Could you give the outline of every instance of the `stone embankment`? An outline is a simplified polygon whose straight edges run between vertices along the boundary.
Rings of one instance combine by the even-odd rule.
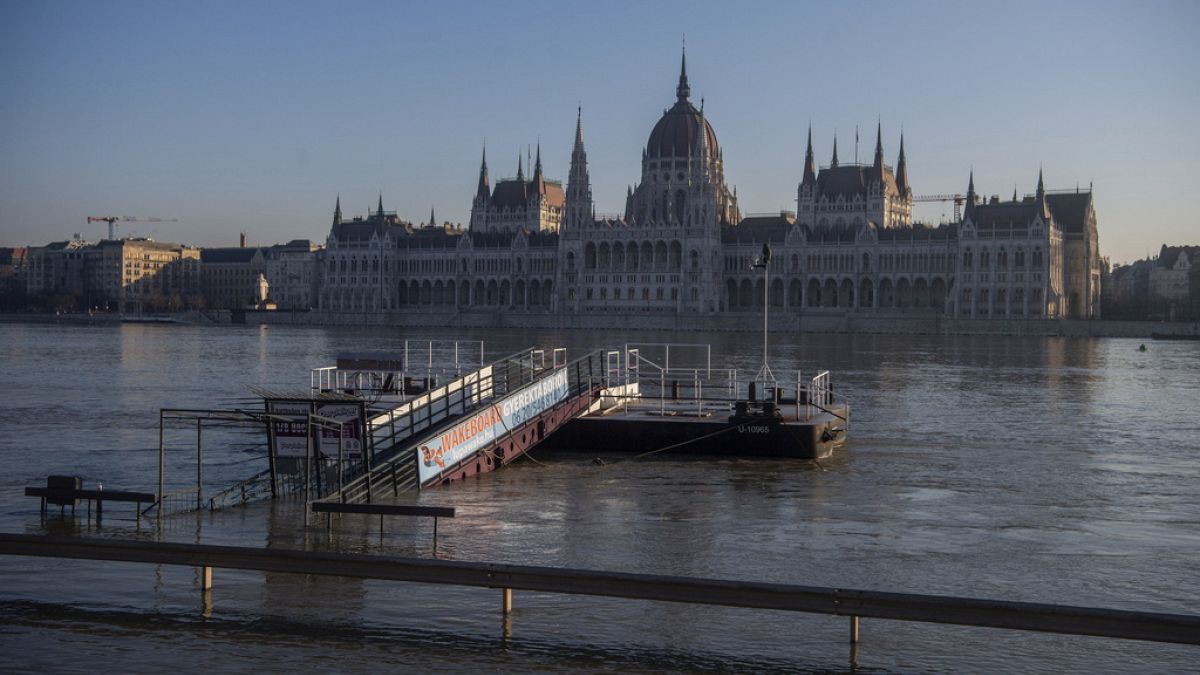
[[[245,322],[289,325],[386,326],[421,328],[499,328],[605,330],[618,326],[624,330],[713,331],[757,332],[762,330],[762,316],[751,313],[702,317],[646,314],[570,315],[512,312],[454,312],[422,310],[394,312],[245,311]],[[827,333],[937,335],[986,335],[1149,338],[1151,333],[1190,334],[1200,332],[1200,325],[1192,322],[1166,322],[1054,319],[1048,320],[1018,319],[973,319],[902,315],[813,315],[783,314],[769,317],[771,333]]]
[[[137,315],[133,314],[124,315],[116,312],[102,312],[38,313],[0,313],[0,322],[17,323],[45,323],[71,325],[86,325],[117,324],[125,321],[148,323],[206,325],[233,324],[233,313],[228,310],[190,310],[188,311]]]

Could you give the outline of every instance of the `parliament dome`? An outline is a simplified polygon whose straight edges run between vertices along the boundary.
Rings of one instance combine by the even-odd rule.
[[[648,158],[682,157],[699,156],[701,149],[701,132],[705,135],[710,157],[716,157],[719,152],[716,135],[712,127],[701,113],[689,100],[690,92],[686,72],[686,56],[682,63],[675,105],[665,112],[652,130],[647,143],[646,154]]]

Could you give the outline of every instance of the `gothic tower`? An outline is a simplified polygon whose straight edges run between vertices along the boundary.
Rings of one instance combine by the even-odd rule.
[[[577,122],[568,178],[568,184],[566,194],[566,211],[564,235],[577,237],[580,230],[592,219],[593,207],[592,195],[582,132],[581,106],[577,112]]]
[[[472,231],[482,231],[486,224],[486,213],[491,194],[490,184],[486,159],[486,146],[482,152],[481,164],[477,186],[477,190],[472,202],[472,207],[470,216],[469,227]]]

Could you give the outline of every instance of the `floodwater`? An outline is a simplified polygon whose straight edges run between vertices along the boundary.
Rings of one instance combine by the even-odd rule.
[[[2,323],[0,327],[0,461],[0,530],[519,563],[1198,614],[1200,605],[1200,345],[1115,339],[805,335],[771,337],[771,364],[777,377],[828,368],[855,408],[849,440],[833,459],[820,462],[608,457],[598,466],[589,455],[538,453],[496,473],[419,494],[422,504],[456,506],[459,517],[441,522],[435,548],[431,522],[395,519],[381,537],[377,521],[345,517],[329,536],[323,523],[305,529],[297,503],[261,504],[137,524],[128,505],[111,504],[102,526],[52,513],[44,522],[23,489],[54,473],[76,474],[114,489],[156,491],[159,408],[233,408],[253,404],[252,387],[307,388],[310,368],[330,364],[338,352],[396,349],[403,338],[485,338],[488,359],[531,345],[586,348],[634,341],[712,343],[714,363],[753,372],[761,362],[761,337],[751,334],[451,333],[280,327],[68,326]],[[0,557],[0,670],[121,670],[564,672],[787,671],[940,672],[1178,672],[1198,669],[1200,649],[1186,646],[863,619],[859,649],[851,654],[846,618],[515,592],[510,638],[503,638],[499,591],[217,570],[211,607],[203,607],[193,568]],[[208,492],[265,469],[260,433],[206,428],[204,478]],[[194,482],[194,430],[169,432],[169,484]]]

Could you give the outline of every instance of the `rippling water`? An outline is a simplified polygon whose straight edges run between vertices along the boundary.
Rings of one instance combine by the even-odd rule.
[[[336,352],[395,348],[403,337],[449,336],[444,332],[404,336],[384,330],[152,326],[67,327],[0,323],[0,372],[6,392],[0,411],[0,530],[59,533],[525,563],[1200,614],[1200,344],[1126,341],[967,337],[771,336],[774,372],[828,368],[855,406],[849,442],[832,460],[821,462],[695,460],[664,456],[595,466],[590,455],[538,453],[496,474],[420,494],[422,503],[457,506],[459,518],[441,523],[435,551],[428,522],[395,522],[381,539],[376,522],[347,517],[329,538],[323,526],[303,529],[296,505],[265,505],[168,519],[161,534],[113,504],[102,527],[54,516],[44,523],[21,488],[42,483],[49,473],[74,473],[113,488],[155,490],[159,407],[234,407],[251,403],[250,386],[307,387],[309,367],[330,363]],[[0,560],[0,668],[66,671],[95,668],[264,670],[583,671],[837,671],[851,668],[846,619],[581,597],[516,593],[511,640],[501,639],[499,592],[217,570],[212,612],[202,612],[193,569],[11,558]],[[1196,670],[1200,650],[1178,646],[864,619],[856,664],[865,672],[964,671],[1136,672]],[[639,340],[713,343],[715,360],[752,372],[760,363],[760,343],[754,335],[627,335],[476,333],[495,357],[530,344],[579,348]],[[206,482],[216,488],[262,469],[257,435],[206,430]],[[180,431],[169,438],[174,476],[184,482],[194,436]]]

